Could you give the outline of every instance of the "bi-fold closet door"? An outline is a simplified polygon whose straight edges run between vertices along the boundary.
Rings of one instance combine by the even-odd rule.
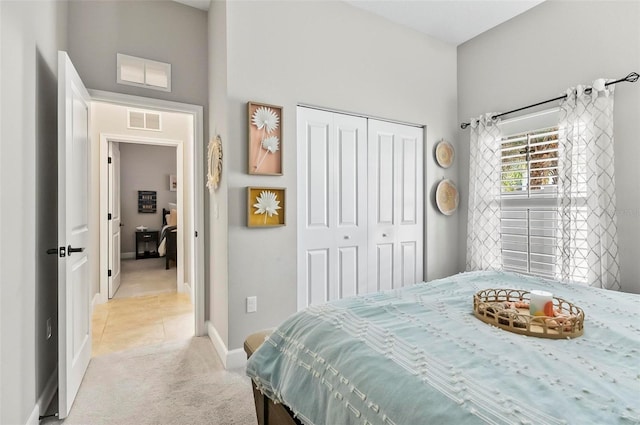
[[[353,295],[400,287],[423,280],[423,132],[421,128],[298,106],[297,116],[298,182],[298,308]]]

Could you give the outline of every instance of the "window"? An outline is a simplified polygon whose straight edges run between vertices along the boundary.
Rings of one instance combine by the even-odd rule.
[[[555,198],[557,194],[558,140],[558,128],[555,127],[503,138],[501,142],[502,163],[501,178],[501,192],[503,196],[517,196],[530,198],[547,197]]]
[[[557,252],[560,245],[558,232],[560,227],[558,181],[559,172],[558,167],[559,128],[555,126],[503,137],[501,141],[501,235],[503,268],[506,270],[552,278],[557,275]],[[584,192],[562,195],[571,197],[570,213],[574,219],[570,230],[572,239],[579,242],[571,246],[571,275],[573,280],[579,282],[587,282],[586,250],[586,205],[584,201]]]

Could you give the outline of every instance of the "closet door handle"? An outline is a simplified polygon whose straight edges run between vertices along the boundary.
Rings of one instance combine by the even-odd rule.
[[[346,240],[350,239],[350,236],[349,235],[345,235],[344,238]]]
[[[382,237],[387,237],[388,236],[385,232],[384,234],[383,232]]]

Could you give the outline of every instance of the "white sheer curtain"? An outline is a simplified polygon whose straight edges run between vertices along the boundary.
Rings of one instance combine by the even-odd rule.
[[[563,280],[576,280],[585,282],[589,285],[608,289],[621,290],[618,259],[614,165],[613,107],[614,103],[614,85],[605,88],[605,79],[595,80],[590,93],[583,85],[567,90],[567,99],[560,104],[560,123],[558,177],[559,216],[557,233],[558,239],[556,266],[556,278]]]
[[[501,131],[496,120],[490,119],[494,114],[490,113],[471,120],[469,182],[469,194],[467,240],[467,252],[466,267],[467,271],[476,270],[498,270],[502,268],[501,251],[501,236],[500,225],[501,219],[500,186],[501,156],[500,147]]]

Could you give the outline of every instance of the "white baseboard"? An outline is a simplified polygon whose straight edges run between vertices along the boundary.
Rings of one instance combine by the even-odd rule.
[[[243,349],[236,349],[229,351],[212,323],[209,320],[207,323],[208,335],[215,349],[225,368],[226,369],[232,369],[244,367],[246,364],[246,355]]]
[[[45,387],[42,392],[37,402],[37,407],[39,408],[39,412],[46,413],[47,409],[55,395],[56,391],[58,388],[58,367],[56,367],[54,371],[50,376]]]
[[[228,351],[225,345],[217,331],[210,320],[206,322],[207,327],[208,335],[220,359],[225,367],[226,369],[226,356]]]
[[[135,252],[122,252],[121,255],[121,259],[135,259]]]
[[[177,291],[181,293],[190,293],[191,289],[189,283],[187,282],[182,282],[177,284]],[[190,294],[190,299],[193,304],[193,300]]]
[[[247,358],[246,357],[246,352],[242,349],[235,349],[227,352],[227,362],[226,369],[231,369],[242,368],[246,367]]]
[[[93,296],[92,303],[92,312],[96,305],[105,303],[106,301],[100,292],[98,292]]]
[[[191,304],[195,306],[195,298],[194,293],[189,282],[185,282],[183,285],[184,292],[188,293],[189,295]]]
[[[33,410],[26,423],[26,425],[38,425],[39,423],[39,419],[40,413],[38,404],[36,404]]]

